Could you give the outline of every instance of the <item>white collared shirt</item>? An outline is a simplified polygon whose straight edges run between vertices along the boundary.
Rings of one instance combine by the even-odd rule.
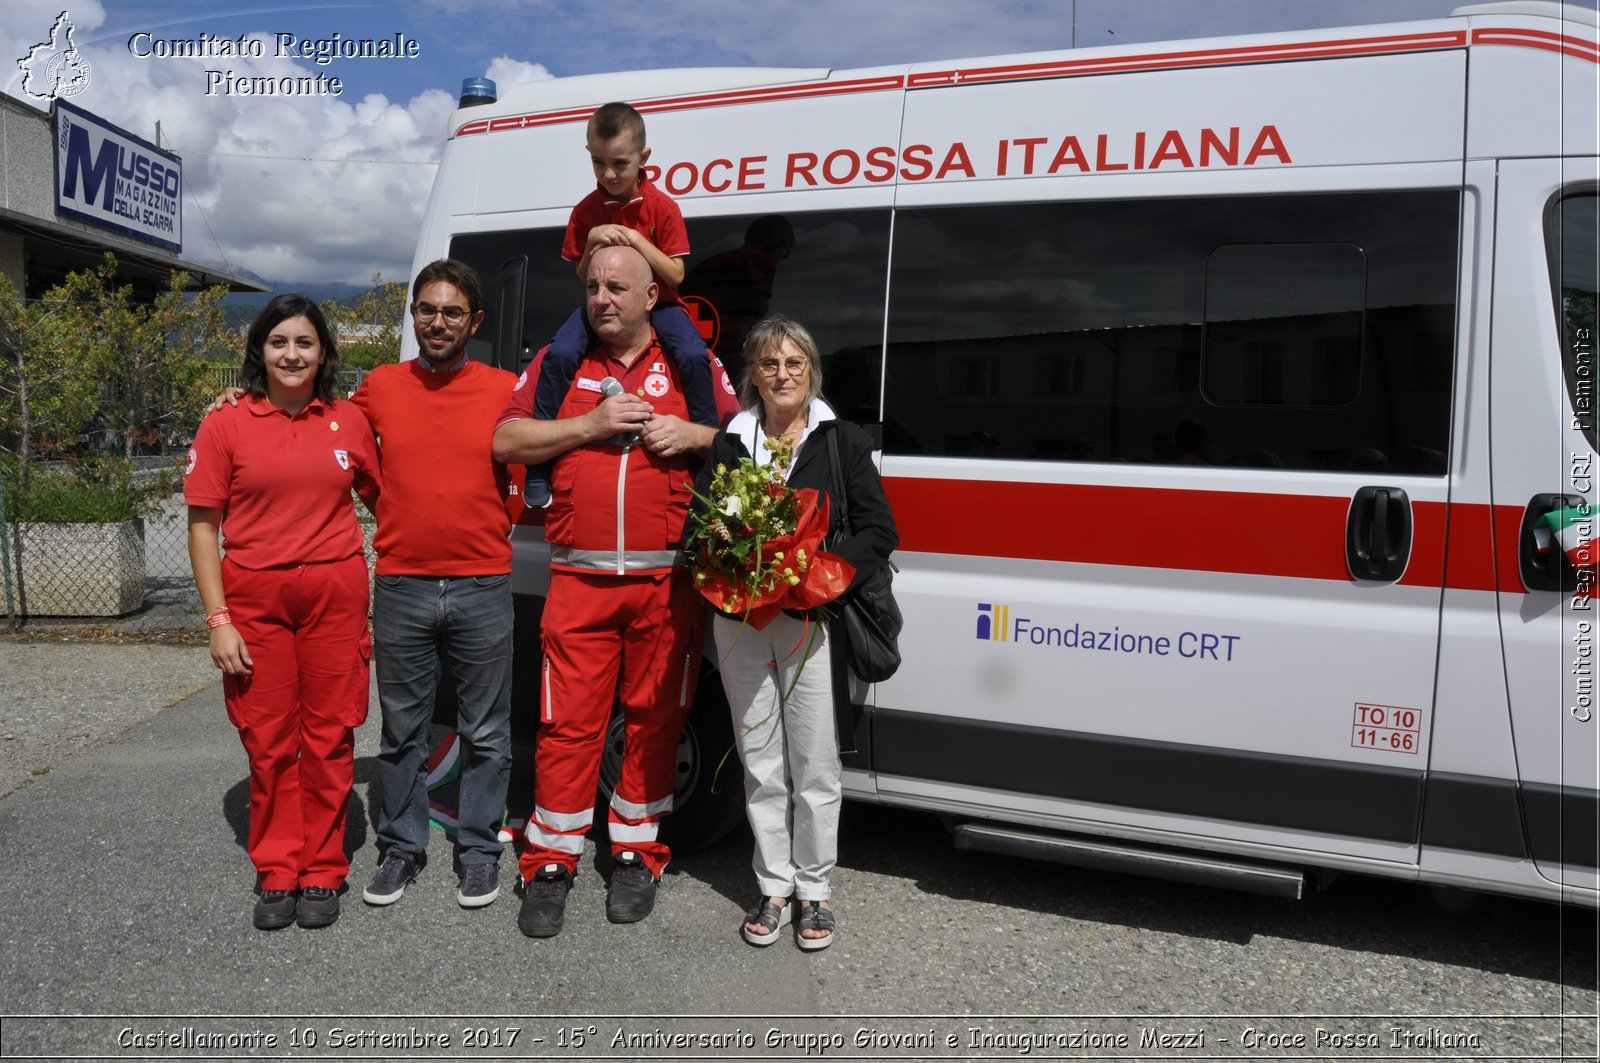
[[[772,454],[762,443],[767,437],[762,428],[759,407],[740,411],[729,423],[728,430],[739,438],[758,466],[769,466],[772,462]],[[818,425],[825,421],[836,419],[836,414],[824,399],[819,396],[811,401],[807,411],[807,423],[794,447],[792,464],[796,461],[804,444]],[[785,469],[781,474],[786,477],[789,470]]]

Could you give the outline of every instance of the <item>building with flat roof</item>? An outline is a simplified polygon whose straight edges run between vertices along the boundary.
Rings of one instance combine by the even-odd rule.
[[[221,284],[236,292],[270,291],[258,281],[183,258],[181,247],[182,185],[181,159],[77,107],[55,100],[45,112],[0,92],[0,272],[28,300],[36,299],[70,273],[97,266],[108,250],[117,256],[119,281],[132,285],[138,301],[148,301],[167,288],[171,271],[186,271],[191,291]]]

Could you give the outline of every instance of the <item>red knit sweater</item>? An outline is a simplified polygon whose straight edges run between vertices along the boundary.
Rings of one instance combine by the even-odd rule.
[[[511,564],[510,525],[504,500],[509,486],[506,467],[493,461],[491,447],[495,423],[517,379],[514,374],[471,359],[459,370],[435,373],[416,360],[378,367],[367,375],[351,400],[363,410],[379,440],[384,486],[377,505],[376,574],[442,577],[481,576],[509,573]]]

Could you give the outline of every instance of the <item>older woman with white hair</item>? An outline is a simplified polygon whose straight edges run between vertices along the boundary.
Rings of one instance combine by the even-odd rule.
[[[832,944],[836,923],[831,904],[831,876],[836,862],[841,790],[841,739],[853,749],[853,718],[844,663],[833,651],[832,632],[811,617],[785,611],[760,630],[719,612],[712,628],[745,776],[748,818],[755,838],[753,866],[763,898],[744,918],[741,934],[751,945],[770,946],[792,920],[800,948],[817,951]],[[758,322],[746,336],[740,411],[713,443],[697,492],[703,499],[715,469],[750,457],[795,488],[814,488],[831,499],[832,529],[825,546],[855,567],[854,588],[886,564],[899,536],[872,457],[872,442],[862,428],[838,418],[822,395],[822,366],[816,344],[804,326],[778,316]],[[839,498],[848,498],[848,524],[841,521]]]

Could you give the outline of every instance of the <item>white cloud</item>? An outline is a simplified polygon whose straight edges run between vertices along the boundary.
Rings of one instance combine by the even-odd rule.
[[[553,75],[541,64],[525,62],[502,54],[489,64],[486,76],[495,82],[498,90],[502,94],[510,87],[525,83],[549,79]]]
[[[455,98],[440,90],[426,91],[403,103],[378,95],[240,95],[238,85],[249,79],[306,79],[330,72],[310,62],[274,57],[269,44],[263,57],[137,58],[121,37],[90,41],[106,14],[96,5],[74,5],[75,43],[91,64],[90,87],[70,101],[146,139],[154,140],[158,122],[162,146],[183,156],[185,181],[184,257],[250,271],[284,283],[331,281],[366,284],[375,272],[404,280]],[[60,8],[37,15],[8,13],[1,55],[20,55],[48,30]],[[233,74],[233,94],[208,77],[207,70]],[[194,39],[199,29],[174,26],[169,36]]]

